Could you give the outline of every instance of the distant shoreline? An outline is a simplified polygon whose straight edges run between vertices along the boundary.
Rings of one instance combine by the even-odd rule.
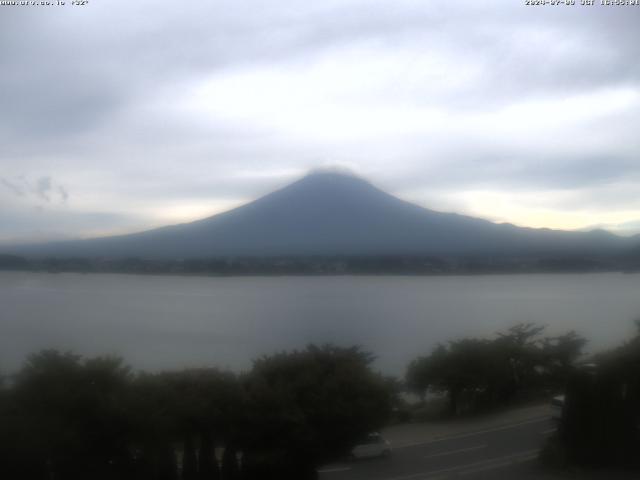
[[[568,257],[564,256],[534,257],[431,257],[409,256],[346,256],[322,257],[243,257],[167,260],[132,258],[121,259],[89,258],[31,258],[9,255],[0,255],[0,271],[44,273],[100,273],[181,276],[216,277],[249,277],[316,276],[428,276],[435,277],[491,275],[538,274],[621,273],[640,273],[640,263],[635,259],[616,257]]]

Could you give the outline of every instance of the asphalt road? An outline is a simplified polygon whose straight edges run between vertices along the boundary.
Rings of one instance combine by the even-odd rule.
[[[542,416],[513,423],[455,435],[438,439],[395,447],[390,457],[356,461],[326,466],[319,470],[321,480],[429,480],[455,478],[478,479],[535,479],[547,476],[540,471],[536,458],[545,439],[554,431],[550,416]]]

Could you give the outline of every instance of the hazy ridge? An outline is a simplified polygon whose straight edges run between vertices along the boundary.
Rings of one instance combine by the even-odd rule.
[[[188,259],[226,257],[331,256],[546,256],[614,256],[628,253],[640,244],[638,237],[620,237],[602,230],[581,232],[523,228],[508,224],[496,224],[486,220],[456,214],[433,211],[401,200],[380,190],[368,182],[354,176],[330,172],[317,172],[309,175],[283,188],[236,209],[198,221],[170,226],[128,235],[4,248],[5,253],[39,257],[44,256],[94,258]]]

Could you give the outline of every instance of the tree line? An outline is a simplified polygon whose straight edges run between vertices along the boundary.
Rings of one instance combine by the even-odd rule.
[[[543,272],[593,272],[631,270],[635,271],[640,268],[640,256],[586,257],[582,255],[549,255],[520,257],[502,256],[497,257],[480,255],[471,256],[397,255],[325,255],[271,256],[245,256],[179,259],[156,259],[133,257],[118,258],[64,257],[29,257],[0,253],[0,270],[49,272],[114,273],[234,276],[251,275],[337,275],[344,274],[367,275],[390,274],[413,275],[438,275]]]
[[[545,327],[528,322],[514,326],[492,339],[474,338],[465,338],[437,345],[429,355],[420,357],[411,362],[406,373],[407,387],[422,397],[428,392],[445,395],[448,399],[450,415],[475,412],[505,405],[519,398],[537,396],[562,391],[576,361],[581,356],[586,340],[572,331],[558,336],[544,336]]]
[[[587,340],[572,332],[556,336],[544,336],[544,327],[529,323],[517,325],[491,339],[465,338],[438,345],[427,355],[415,359],[406,370],[406,386],[423,397],[428,393],[440,394],[448,399],[448,415],[467,414],[504,406],[521,399],[548,398],[552,395],[563,394],[564,404],[556,432],[543,449],[542,458],[556,465],[567,466],[627,467],[640,468],[640,326],[638,320],[636,336],[622,345],[609,351],[585,357],[582,352]]]
[[[615,349],[595,355],[590,363],[574,369],[568,379],[562,418],[557,433],[548,443],[543,453],[545,457],[562,466],[573,465],[583,465],[595,467],[613,466],[640,469],[640,376],[640,321],[637,321],[637,334],[630,340]]]
[[[385,379],[369,368],[373,357],[360,349],[310,345],[304,350],[266,356],[256,360],[251,371],[238,375],[213,368],[190,369],[157,373],[135,373],[118,358],[109,357],[83,358],[72,353],[47,350],[30,356],[16,375],[4,380],[0,393],[0,467],[2,478],[50,480],[103,479],[185,480],[290,478],[297,479],[315,478],[317,465],[346,454],[355,443],[384,424],[390,412],[392,394]]]
[[[573,332],[555,336],[546,335],[544,327],[525,322],[489,338],[464,338],[441,344],[409,364],[403,382],[380,375],[372,369],[373,355],[357,347],[317,346],[265,356],[255,360],[250,371],[238,374],[213,368],[187,369],[154,373],[132,371],[119,357],[83,358],[72,353],[47,350],[29,356],[17,373],[0,381],[0,470],[2,477],[29,480],[123,479],[166,480],[313,479],[319,465],[348,455],[353,445],[386,424],[402,403],[397,395],[401,385],[423,397],[433,393],[447,399],[447,415],[463,415],[506,406],[527,399],[548,399],[551,395],[566,391],[566,403],[560,428],[544,451],[546,455],[564,463],[616,465],[633,463],[640,444],[640,333],[620,347],[579,363],[586,340]]]

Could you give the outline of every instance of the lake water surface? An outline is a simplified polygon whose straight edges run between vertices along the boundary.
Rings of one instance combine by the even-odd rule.
[[[241,370],[249,367],[254,357],[283,349],[302,348],[308,343],[333,342],[345,346],[357,344],[377,355],[376,367],[386,373],[402,374],[409,360],[428,351],[437,343],[468,335],[489,336],[518,322],[535,322],[547,325],[550,335],[573,329],[589,339],[589,349],[595,350],[616,345],[634,333],[633,319],[640,318],[640,274],[553,274],[423,277],[419,276],[259,277],[193,277],[104,274],[63,274],[0,272],[0,371],[14,371],[28,354],[43,348],[69,349],[84,355],[118,354],[135,368],[156,369],[207,365]]]

